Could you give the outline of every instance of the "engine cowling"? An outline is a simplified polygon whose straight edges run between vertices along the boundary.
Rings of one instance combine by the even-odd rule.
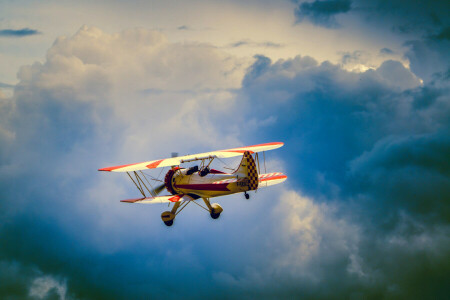
[[[172,194],[172,195],[176,195],[177,193],[173,187],[174,179],[175,172],[181,168],[177,167],[173,167],[166,173],[164,181],[165,186],[168,192]]]

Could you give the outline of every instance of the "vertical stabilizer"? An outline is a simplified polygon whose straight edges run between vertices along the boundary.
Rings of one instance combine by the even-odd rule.
[[[246,178],[248,181],[248,190],[256,190],[258,187],[258,172],[256,166],[256,164],[252,156],[249,151],[245,151],[243,155],[243,157],[240,164],[238,168],[234,173],[235,174],[239,176],[241,178]]]

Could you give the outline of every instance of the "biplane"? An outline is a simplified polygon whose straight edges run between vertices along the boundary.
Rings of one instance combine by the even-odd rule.
[[[210,204],[210,198],[244,192],[246,200],[250,198],[249,192],[260,188],[278,184],[286,180],[287,176],[280,172],[268,173],[261,174],[259,152],[263,152],[264,165],[265,169],[265,151],[281,148],[284,144],[280,142],[274,142],[244,147],[235,148],[170,158],[117,166],[102,168],[98,171],[121,172],[126,172],[141,194],[141,198],[122,200],[120,202],[149,204],[156,203],[173,203],[172,209],[161,214],[162,221],[168,226],[172,226],[175,218],[190,202],[194,203],[208,211],[213,219],[217,219],[223,211],[222,207],[217,203]],[[236,169],[231,172],[217,170],[210,167],[214,159],[230,158],[242,155],[242,159]],[[170,167],[163,180],[148,176],[141,171],[165,167]],[[188,168],[181,167],[184,163],[199,162],[199,164]],[[151,183],[152,180],[160,181],[159,185],[154,187]],[[159,196],[165,188],[170,195]],[[197,202],[202,199],[206,207]]]

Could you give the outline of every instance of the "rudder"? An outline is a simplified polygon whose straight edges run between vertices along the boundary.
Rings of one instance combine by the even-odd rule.
[[[254,161],[253,157],[249,151],[245,151],[243,155],[243,157],[239,167],[235,172],[247,178],[248,180],[248,190],[256,190],[258,187],[259,179],[255,161]]]

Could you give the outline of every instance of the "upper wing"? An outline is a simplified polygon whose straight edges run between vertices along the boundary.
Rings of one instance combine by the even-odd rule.
[[[252,153],[270,150],[282,147],[285,144],[281,142],[275,142],[269,143],[230,149],[208,152],[197,154],[164,159],[150,161],[138,163],[102,168],[98,171],[126,172],[150,169],[162,167],[178,165],[181,163],[197,160],[215,157],[222,158],[227,158],[242,155],[246,150]]]
[[[181,195],[156,196],[158,197],[155,197],[139,198],[133,199],[121,200],[121,202],[132,203],[141,203],[145,204],[162,203],[166,203],[184,201],[189,201],[194,200],[191,196],[187,195],[179,194]]]

